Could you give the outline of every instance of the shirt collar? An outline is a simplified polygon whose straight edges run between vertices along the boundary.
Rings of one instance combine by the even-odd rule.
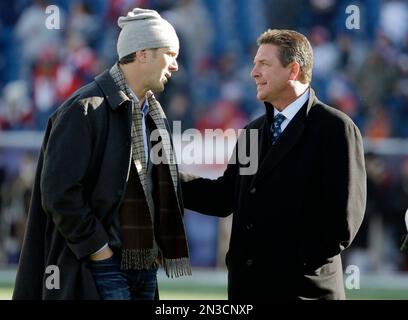
[[[142,111],[145,117],[146,117],[149,111],[149,105],[148,100],[149,99],[145,98],[144,103],[142,109]]]
[[[148,114],[149,110],[149,105],[147,97],[145,97],[143,106],[141,106],[141,110],[145,117]],[[130,90],[132,97],[136,103],[139,103],[139,100],[137,96],[134,92],[132,88],[129,86],[128,86]]]
[[[310,88],[308,88],[304,93],[293,102],[286,107],[282,112],[279,112],[275,107],[274,110],[274,116],[279,113],[283,114],[289,121],[293,119],[293,118],[296,114],[308,100],[310,95]]]

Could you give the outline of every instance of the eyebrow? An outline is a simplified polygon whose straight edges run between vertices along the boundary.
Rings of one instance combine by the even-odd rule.
[[[254,59],[253,61],[253,65],[254,64],[258,62],[258,63],[269,62],[264,58],[258,60]]]
[[[173,57],[177,57],[178,55],[179,54],[175,52],[170,50],[166,50],[168,51],[165,53],[172,55]]]

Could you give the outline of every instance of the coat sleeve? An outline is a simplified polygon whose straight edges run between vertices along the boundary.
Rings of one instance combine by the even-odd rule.
[[[86,178],[92,152],[92,135],[86,108],[81,103],[76,103],[63,110],[55,119],[49,136],[47,145],[44,151],[44,162],[40,181],[42,206],[45,212],[51,216],[59,231],[66,240],[67,244],[78,259],[85,257],[101,248],[109,239],[104,227],[91,210],[88,202],[84,194],[84,182]]]
[[[185,208],[209,215],[221,217],[226,217],[231,214],[233,210],[234,188],[234,170],[233,165],[228,165],[223,175],[215,180],[201,177],[191,174],[180,172],[180,177],[184,204]]]
[[[358,129],[349,118],[348,121],[342,121],[340,125],[331,128],[323,156],[321,178],[323,182],[321,186],[321,193],[317,195],[320,203],[319,210],[319,220],[316,232],[310,235],[312,241],[308,244],[306,262],[317,265],[325,263],[350,245],[359,229],[363,219],[366,203],[366,176],[362,138]]]
[[[227,217],[234,211],[235,205],[235,193],[238,183],[237,179],[240,171],[238,148],[242,146],[244,151],[248,145],[241,142],[248,138],[248,132],[245,127],[239,137],[228,163],[227,167],[222,176],[216,179],[210,179],[181,172],[180,177],[184,204],[186,208],[208,215],[222,217]]]

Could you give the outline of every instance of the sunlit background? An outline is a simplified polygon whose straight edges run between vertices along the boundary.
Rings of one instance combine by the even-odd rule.
[[[0,299],[10,299],[23,236],[39,148],[48,117],[68,96],[116,61],[117,17],[136,7],[150,8],[158,11],[175,26],[180,38],[179,72],[174,74],[164,93],[158,96],[170,121],[180,120],[182,129],[238,129],[264,112],[264,106],[256,100],[256,90],[250,74],[258,36],[268,28],[294,29],[305,34],[314,48],[314,65],[312,86],[321,100],[347,113],[359,127],[365,139],[368,192],[366,218],[354,244],[342,254],[346,282],[348,266],[356,266],[360,276],[360,288],[347,290],[350,299],[408,299],[408,255],[399,250],[406,231],[403,215],[408,207],[408,1],[369,0],[351,1],[317,0],[96,0],[56,1],[0,0]],[[191,278],[167,280],[160,271],[159,278],[162,299],[226,299],[226,272],[224,258],[228,245],[231,218],[220,219],[187,212],[185,218],[194,274]],[[182,169],[215,178],[223,172],[224,165],[201,165],[189,166],[181,164]],[[354,7],[353,28],[345,23],[350,18],[350,5]],[[46,29],[47,19],[57,29]],[[56,12],[59,19],[50,21],[50,15]],[[48,5],[55,5],[54,10],[47,11]]]

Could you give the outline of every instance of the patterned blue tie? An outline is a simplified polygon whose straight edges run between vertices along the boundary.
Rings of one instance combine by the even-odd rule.
[[[275,115],[273,123],[271,130],[272,134],[272,144],[275,144],[277,140],[282,132],[281,127],[281,125],[286,118],[283,114],[279,113],[276,115]]]

